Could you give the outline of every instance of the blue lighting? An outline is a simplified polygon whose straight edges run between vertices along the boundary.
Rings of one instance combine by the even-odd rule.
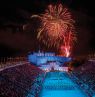
[[[71,60],[71,58],[69,58],[61,56],[56,56],[55,53],[51,53],[51,52],[49,53],[45,52],[47,53],[42,53],[38,52],[40,53],[35,53],[28,55],[28,60],[32,63],[36,65],[47,73],[46,74],[42,87],[42,91],[41,89],[40,96],[38,97],[88,97],[82,90],[78,88],[78,87],[69,77],[67,73],[68,71],[68,66],[62,65],[66,62],[72,61]]]
[[[45,81],[44,81],[42,90],[40,96],[41,97],[88,97],[86,96],[85,95],[81,90],[77,88],[76,84],[73,82],[72,81],[67,75],[66,73],[62,72],[48,72],[46,75]]]
[[[70,61],[72,59],[70,58],[69,58],[61,56],[55,56],[55,54],[51,52],[47,53],[48,52],[44,53],[42,53],[38,52],[40,53],[35,53],[28,55],[28,58],[29,62],[30,62],[37,65],[38,66],[44,64],[48,63],[46,62],[52,62],[50,61],[54,62],[52,61],[56,62],[60,62],[60,66],[62,63],[62,65],[66,62]]]

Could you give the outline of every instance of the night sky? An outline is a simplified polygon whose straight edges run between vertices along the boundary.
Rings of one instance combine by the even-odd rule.
[[[95,28],[94,23],[95,25],[95,19],[94,0],[89,0],[91,1],[85,0],[0,0],[0,57],[15,56],[19,55],[23,55],[33,51],[37,51],[40,48],[41,50],[48,51],[55,51],[57,52],[56,48],[52,47],[53,48],[48,48],[44,45],[43,44],[38,42],[36,38],[37,32],[37,30],[36,30],[39,26],[39,20],[36,19],[32,20],[30,18],[31,15],[35,14],[39,14],[44,13],[45,10],[49,4],[56,4],[60,2],[69,8],[72,14],[72,15],[76,22],[75,24],[77,35],[77,43],[75,43],[75,45],[73,49],[73,55],[82,55],[87,54],[91,52],[95,52]],[[26,25],[24,24],[28,24],[28,25],[24,31],[23,29],[23,25]],[[39,45],[40,43],[40,46]]]

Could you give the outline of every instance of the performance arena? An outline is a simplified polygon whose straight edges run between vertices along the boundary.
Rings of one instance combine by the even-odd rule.
[[[95,22],[95,11],[94,7],[95,5],[94,0],[0,0],[0,57],[0,97],[95,97],[95,26],[94,28]]]
[[[0,64],[0,97],[75,97],[95,97],[95,69],[93,68],[95,65],[95,61],[93,60],[88,60],[83,64],[82,64],[77,68],[71,71],[69,71],[69,69],[68,65],[65,64],[65,62],[69,62],[73,59],[60,56],[56,56],[55,53],[51,53],[49,52],[43,53],[39,52],[37,53],[33,53],[28,55],[28,58],[24,58],[19,60],[16,60],[10,63],[11,62],[5,62],[7,63]]]

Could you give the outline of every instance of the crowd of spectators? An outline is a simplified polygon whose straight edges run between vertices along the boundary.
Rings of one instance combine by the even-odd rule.
[[[30,97],[34,96],[32,97],[37,97],[41,89],[39,88],[41,88],[41,84],[43,80],[44,76],[44,72],[35,66],[30,64],[25,64],[23,65],[22,65],[6,69],[2,71],[0,71],[0,97]]]
[[[89,96],[94,97],[95,93],[95,61],[88,61],[86,62],[77,68],[70,72],[70,75],[75,82],[76,80],[76,82]]]

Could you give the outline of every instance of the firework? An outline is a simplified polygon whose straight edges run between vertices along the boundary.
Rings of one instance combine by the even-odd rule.
[[[49,47],[52,46],[59,48],[61,48],[62,51],[60,52],[64,54],[64,56],[67,56],[67,58],[70,54],[70,50],[73,43],[75,39],[74,27],[73,23],[74,25],[74,21],[71,17],[71,15],[67,8],[65,8],[61,5],[63,4],[59,4],[57,5],[49,5],[47,10],[46,10],[44,14],[39,15],[35,15],[31,16],[31,18],[36,17],[40,19],[41,21],[41,25],[39,29],[39,31],[37,37],[37,38],[45,44],[49,46]],[[64,53],[63,52],[64,50]]]

